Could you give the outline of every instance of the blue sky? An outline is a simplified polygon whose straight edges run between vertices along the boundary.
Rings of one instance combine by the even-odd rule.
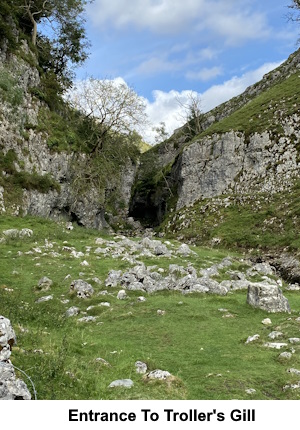
[[[145,139],[153,143],[154,135],[150,128],[164,120],[169,134],[183,122],[178,100],[185,102],[191,90],[202,99],[202,110],[206,111],[240,93],[248,86],[260,80],[264,74],[276,67],[298,48],[297,41],[300,31],[296,24],[287,20],[289,0],[95,0],[87,9],[87,35],[91,43],[90,56],[84,66],[77,70],[77,79],[84,79],[89,76],[100,79],[107,78],[112,79],[121,78],[135,89],[137,93],[145,99],[148,114],[152,123],[144,133]]]

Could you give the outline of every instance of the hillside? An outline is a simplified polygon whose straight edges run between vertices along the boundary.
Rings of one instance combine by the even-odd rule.
[[[299,50],[277,69],[266,75],[262,81],[247,89],[244,94],[216,108],[204,116],[202,132],[190,141],[185,141],[184,128],[159,147],[155,148],[144,155],[135,186],[131,207],[131,214],[140,218],[144,207],[149,216],[146,222],[160,225],[160,231],[199,243],[252,248],[287,248],[297,250],[299,245],[298,203],[299,199],[299,112],[299,68],[300,52]],[[160,163],[155,171],[148,168],[156,157]]]

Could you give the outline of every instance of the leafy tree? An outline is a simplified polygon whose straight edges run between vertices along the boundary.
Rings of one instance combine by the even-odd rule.
[[[92,1],[89,0],[18,0],[20,11],[22,11],[20,18],[20,24],[26,34],[30,35],[33,46],[36,46],[39,56],[39,64],[42,68],[44,72],[51,72],[56,75],[62,87],[68,87],[71,83],[72,74],[70,73],[69,64],[78,65],[85,61],[87,57],[87,49],[88,45],[85,33],[83,14],[86,5]],[[45,36],[42,31],[46,26]],[[41,31],[38,31],[40,25]]]
[[[169,137],[169,135],[166,129],[166,125],[165,122],[161,121],[158,126],[152,128],[152,130],[156,133],[155,136],[155,143],[157,144],[164,141],[165,140]]]

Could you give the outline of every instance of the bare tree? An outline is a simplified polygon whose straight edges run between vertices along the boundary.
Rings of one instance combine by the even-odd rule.
[[[145,111],[146,106],[144,100],[130,87],[121,79],[117,80],[101,79],[90,78],[80,82],[69,91],[67,95],[68,100],[74,108],[82,112],[86,118],[93,118],[95,126],[97,127],[97,141],[94,145],[92,152],[101,149],[104,142],[107,137],[112,137],[115,135],[129,135],[146,124],[147,118]]]
[[[183,103],[180,99],[176,99],[181,107],[183,112],[182,116],[185,122],[185,126],[184,127],[187,133],[189,138],[191,138],[202,132],[202,125],[203,115],[201,105],[201,100],[200,95],[192,91],[189,94],[187,102]]]

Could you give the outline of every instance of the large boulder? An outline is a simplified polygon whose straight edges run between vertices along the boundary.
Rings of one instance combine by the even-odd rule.
[[[0,315],[0,400],[31,400],[31,395],[25,383],[21,380],[16,378],[15,374],[14,367],[9,359],[11,352],[12,347],[16,342],[16,338],[15,333],[11,325],[10,320]]]
[[[247,303],[256,308],[259,308],[271,313],[280,312],[291,312],[290,306],[286,297],[284,297],[282,292],[280,288],[276,285],[272,285],[263,283],[256,283],[248,285]]]

